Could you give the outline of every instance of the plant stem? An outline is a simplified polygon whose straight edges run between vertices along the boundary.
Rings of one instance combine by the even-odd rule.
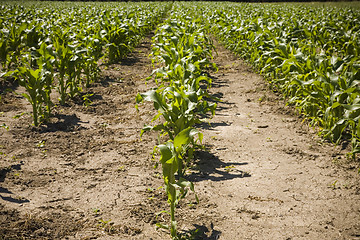
[[[33,116],[34,124],[37,128],[38,124],[38,119],[37,104],[36,99],[34,99],[33,102],[32,106],[33,110]]]
[[[175,201],[177,200],[173,199],[175,200],[171,201],[170,205],[171,211],[170,210],[171,218],[171,235],[172,239],[175,239],[177,236],[176,222],[175,217]],[[170,186],[173,188],[174,188],[174,191],[176,191],[175,188],[174,187]]]

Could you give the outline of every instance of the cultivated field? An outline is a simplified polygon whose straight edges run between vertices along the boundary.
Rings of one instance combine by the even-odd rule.
[[[360,56],[360,11],[357,3],[325,4],[263,4],[192,2],[118,3],[3,2],[0,6],[0,134],[0,239],[348,239],[360,239],[360,165],[357,155],[360,151]]]

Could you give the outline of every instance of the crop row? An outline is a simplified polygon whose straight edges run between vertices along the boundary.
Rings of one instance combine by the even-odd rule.
[[[163,143],[155,147],[155,153],[160,154],[160,163],[161,163],[165,188],[170,206],[170,212],[164,211],[170,215],[170,224],[166,225],[159,223],[158,226],[170,230],[172,239],[181,239],[177,232],[176,225],[175,210],[178,203],[186,194],[189,189],[195,191],[192,183],[186,180],[186,169],[193,157],[195,149],[202,148],[202,141],[203,135],[195,128],[195,124],[201,123],[201,118],[209,113],[214,114],[216,103],[211,102],[211,97],[208,93],[208,89],[211,85],[211,79],[203,72],[209,68],[217,69],[215,64],[211,62],[214,47],[211,40],[207,37],[208,28],[201,24],[200,19],[191,16],[189,11],[180,4],[175,4],[168,19],[157,28],[153,41],[152,56],[158,67],[152,74],[157,83],[157,87],[145,93],[138,94],[136,99],[137,103],[148,101],[153,102],[156,113],[152,121],[152,125],[145,125],[142,132],[152,130],[159,131],[160,139],[165,139]]]
[[[68,98],[72,98],[80,93],[98,78],[100,70],[99,65],[103,63],[114,63],[123,59],[142,38],[160,22],[166,12],[169,5],[153,4],[123,5],[114,5],[110,8],[88,5],[79,5],[63,7],[55,5],[50,6],[34,5],[22,6],[11,4],[1,5],[2,16],[0,20],[0,58],[2,77],[5,78],[11,76],[16,78],[20,84],[26,88],[25,96],[32,105],[34,125],[37,126],[49,118],[53,104],[50,95],[54,88],[58,90],[60,104],[64,105]]]
[[[176,227],[175,207],[189,190],[194,191],[194,185],[187,180],[186,171],[194,156],[195,150],[204,148],[202,144],[203,135],[196,127],[202,119],[215,114],[216,102],[208,93],[212,80],[207,73],[208,69],[218,70],[212,61],[214,46],[209,34],[214,34],[230,49],[248,61],[280,91],[290,104],[294,104],[304,116],[311,120],[311,125],[319,127],[323,136],[337,143],[347,137],[352,140],[352,156],[360,152],[360,70],[360,11],[349,8],[315,8],[296,5],[281,5],[197,3],[185,3],[87,4],[59,5],[55,4],[47,6],[40,4],[19,6],[11,3],[0,5],[0,81],[13,77],[27,90],[24,94],[33,107],[33,119],[35,127],[48,120],[53,106],[52,91],[57,88],[60,104],[65,104],[68,99],[79,95],[99,77],[101,64],[116,63],[125,57],[149,31],[156,27],[151,55],[155,69],[151,76],[156,81],[156,87],[136,96],[137,105],[145,101],[152,102],[156,112],[151,123],[143,127],[141,135],[148,131],[158,131],[160,144],[154,147],[154,156],[159,155],[170,211],[162,211],[170,215],[170,225],[158,223],[158,227],[169,229],[172,239],[181,239]],[[89,96],[83,95],[84,101]],[[168,19],[163,20],[168,13]]]
[[[242,4],[185,3],[181,5],[188,13],[187,19],[196,15],[192,28],[197,28],[203,23],[230,49],[253,64],[276,88],[310,120],[312,125],[319,127],[323,136],[337,143],[346,137],[352,141],[353,156],[360,151],[360,89],[359,85],[360,75],[360,11],[350,8],[330,8],[283,4],[276,5]],[[98,78],[100,70],[99,65],[105,63],[113,63],[123,59],[142,38],[148,32],[161,22],[171,4],[157,3],[115,4],[54,4],[32,3],[21,5],[10,3],[3,3],[0,7],[2,13],[0,19],[0,82],[10,76],[15,77],[26,90],[25,96],[33,107],[33,119],[36,126],[48,120],[53,104],[51,94],[55,87],[58,91],[60,104],[64,105],[67,99],[74,98]],[[179,64],[173,67],[171,62],[171,68],[176,67],[173,74],[168,72],[173,69],[159,68],[155,73],[157,77],[183,74]],[[198,70],[199,65],[189,65],[188,69]],[[156,58],[162,58],[160,51],[153,53]],[[86,103],[89,96],[83,95]]]
[[[312,7],[297,5],[282,4],[276,5],[244,4],[229,4],[225,5],[207,4],[202,6],[203,21],[210,24],[213,33],[231,50],[248,61],[271,82],[276,89],[280,90],[289,103],[295,105],[304,116],[310,120],[312,125],[318,127],[325,138],[337,143],[345,138],[351,139],[353,157],[360,152],[360,127],[359,123],[360,113],[360,11],[350,8],[336,8]]]

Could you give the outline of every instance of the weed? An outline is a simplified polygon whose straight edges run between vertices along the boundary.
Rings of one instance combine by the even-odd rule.
[[[338,182],[338,180],[335,180],[332,184],[331,183],[329,187],[333,189],[334,190],[338,187],[336,185]]]
[[[117,171],[119,172],[123,172],[127,170],[126,169],[124,165],[123,165],[119,167],[118,167]]]
[[[105,122],[103,124],[102,122],[99,126],[99,127],[104,129],[108,127],[109,124]]]
[[[93,208],[92,211],[96,216],[100,215],[100,209],[96,208]]]
[[[261,97],[257,100],[261,103],[267,100],[268,98],[265,94],[261,96]]]
[[[45,141],[43,140],[41,141],[40,141],[35,145],[39,148],[44,148],[45,146]]]
[[[0,127],[1,127],[7,130],[8,132],[9,128],[5,123],[1,124]]]
[[[42,158],[46,158],[47,156],[47,154],[46,154],[48,150],[45,149],[41,151],[42,157]]]
[[[225,167],[225,171],[229,173],[231,171],[236,167],[234,165],[230,165]]]
[[[92,104],[92,100],[91,102],[90,97],[91,97],[95,94],[91,93],[92,94],[88,93],[82,96],[84,103],[83,102],[84,107],[88,107]]]
[[[113,228],[114,223],[110,221],[112,220],[111,219],[107,220],[103,220],[102,218],[98,220],[98,227],[102,228],[105,232],[112,233],[114,232],[114,226]]]

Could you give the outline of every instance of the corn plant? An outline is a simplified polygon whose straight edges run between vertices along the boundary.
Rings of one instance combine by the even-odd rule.
[[[199,27],[184,16],[180,15],[176,11],[178,18],[171,18],[162,26],[157,29],[157,33],[154,38],[153,57],[158,61],[163,61],[166,66],[156,69],[154,72],[155,79],[162,79],[159,88],[143,94],[138,94],[136,99],[137,103],[144,101],[154,101],[154,106],[158,113],[153,119],[155,122],[160,116],[164,117],[165,122],[154,126],[147,125],[143,128],[142,132],[150,130],[159,130],[169,135],[172,140],[181,130],[200,122],[199,115],[204,115],[208,112],[215,113],[216,103],[210,103],[204,98],[210,98],[209,94],[201,87],[200,82],[206,82],[207,88],[211,86],[211,79],[201,72],[210,65],[216,69],[216,65],[208,60],[212,58],[211,51],[214,47],[211,41],[205,36],[203,28]]]
[[[353,147],[353,157],[359,151],[356,130],[359,123],[357,115],[357,105],[360,92],[359,81],[359,68],[360,64],[359,49],[360,12],[355,9],[343,8],[272,5],[259,5],[231,4],[221,7],[210,4],[203,9],[203,21],[209,25],[220,40],[230,49],[251,63],[279,90],[284,94],[290,104],[294,105],[304,116],[310,120],[310,124],[319,128],[324,137],[336,143],[343,140],[346,135],[350,134]]]
[[[40,46],[38,52],[40,56],[36,61],[37,61],[37,65],[43,70],[42,79],[44,82],[44,86],[42,91],[41,92],[42,97],[44,105],[45,105],[45,111],[43,111],[43,118],[45,122],[47,122],[51,114],[51,110],[54,104],[53,103],[51,99],[51,94],[52,90],[54,87],[54,71],[53,64],[55,60],[54,57],[52,50],[52,45],[48,45],[44,41]]]
[[[34,51],[34,53],[26,55],[21,61],[22,66],[17,67],[17,69],[6,74],[7,76],[12,75],[18,80],[20,86],[25,86],[26,92],[22,94],[30,103],[32,106],[32,113],[34,125],[39,126],[43,122],[48,121],[53,104],[50,97],[53,86],[54,74],[52,65],[54,61],[53,55],[51,53],[52,45],[48,46],[44,41],[40,46],[38,50]],[[37,66],[34,70],[32,66]]]
[[[172,239],[178,239],[175,214],[176,206],[181,199],[185,197],[189,189],[194,192],[194,185],[190,182],[181,177],[177,181],[175,175],[182,166],[182,163],[187,156],[189,156],[188,152],[194,150],[192,144],[194,144],[194,138],[197,134],[200,143],[203,135],[193,128],[186,128],[179,133],[174,139],[169,141],[164,144],[157,146],[161,154],[159,162],[161,163],[165,188],[166,193],[168,197],[168,202],[170,206],[170,212],[166,211],[162,211],[170,215],[170,224],[166,225],[158,223],[157,226],[162,228],[169,229]],[[197,202],[199,198],[195,195]]]
[[[53,58],[50,71],[55,79],[54,84],[60,95],[60,104],[64,105],[69,98],[73,98],[98,79],[100,70],[99,65],[105,62],[115,62],[124,58],[133,48],[162,18],[171,4],[158,4],[138,3],[134,4],[110,3],[100,5],[96,3],[90,4],[73,3],[69,4],[29,4],[25,3],[19,4],[9,3],[0,4],[2,16],[0,20],[0,64],[1,78],[11,75],[11,71],[20,66],[35,70],[40,68],[36,59],[41,57],[40,45],[45,42],[51,47]],[[22,56],[28,56],[32,55],[26,66],[22,63]]]
[[[131,45],[127,44],[132,40],[130,40],[136,33],[126,24],[119,25],[115,24],[110,24],[110,23],[105,26],[108,26],[107,34],[104,40],[108,43],[104,46],[107,48],[108,54],[108,58],[110,63],[113,63],[122,59],[131,51]]]
[[[180,88],[172,87],[168,87],[164,89],[152,90],[145,93],[137,95],[136,99],[137,103],[144,101],[150,101],[154,102],[154,107],[159,113],[153,118],[153,122],[162,116],[166,122],[164,122],[154,126],[147,125],[142,129],[141,136],[145,131],[156,130],[168,134],[169,138],[173,140],[176,135],[185,128],[191,127],[198,123],[201,123],[198,114],[210,111],[214,112],[215,110],[216,104],[209,105],[207,101],[202,102],[200,101],[202,96],[197,95],[196,92],[187,92]]]
[[[103,47],[101,41],[102,36],[100,37],[95,36],[91,37],[87,36],[85,38],[84,36],[84,41],[87,47],[87,54],[85,58],[84,65],[84,74],[86,75],[86,79],[84,84],[83,84],[86,88],[96,81],[100,72],[100,68],[98,66],[98,62],[103,56]]]
[[[49,81],[51,78],[51,72],[47,71],[41,67],[38,69],[34,70],[30,68],[24,67],[18,67],[18,69],[14,72],[17,77],[20,86],[24,86],[27,92],[22,94],[30,103],[32,106],[32,111],[33,121],[35,126],[40,126],[41,122],[47,120],[50,114],[51,103],[48,95],[50,90],[44,89],[48,87]],[[46,107],[43,105],[46,104]]]
[[[136,96],[136,103],[138,104],[144,101],[152,101],[157,112],[152,121],[160,122],[154,126],[146,125],[141,131],[141,135],[146,131],[155,130],[160,132],[161,136],[165,135],[169,138],[167,142],[156,147],[160,153],[160,158],[159,162],[162,166],[165,188],[170,206],[170,212],[164,211],[170,215],[170,225],[165,225],[158,223],[159,227],[170,229],[171,239],[180,239],[177,233],[175,211],[178,201],[184,197],[189,189],[195,191],[192,183],[186,180],[185,172],[188,164],[191,160],[195,150],[202,147],[201,143],[203,136],[194,126],[201,122],[200,117],[210,112],[213,116],[217,103],[210,103],[206,100],[211,98],[207,91],[211,85],[211,79],[203,73],[209,67],[216,69],[216,65],[211,62],[214,47],[211,41],[207,38],[205,29],[198,20],[194,20],[188,16],[186,11],[181,10],[180,5],[174,5],[169,18],[163,25],[159,26],[153,39],[153,63],[159,63],[163,65],[154,71],[152,75],[158,83],[158,87]],[[193,140],[196,135],[198,140]]]
[[[22,43],[22,39],[28,26],[27,23],[16,24],[15,22],[11,22],[5,28],[0,31],[0,39],[3,39],[0,44],[0,62],[2,63],[2,67],[5,71],[10,69],[12,64],[16,66],[20,59],[19,59],[22,54],[23,45]]]

